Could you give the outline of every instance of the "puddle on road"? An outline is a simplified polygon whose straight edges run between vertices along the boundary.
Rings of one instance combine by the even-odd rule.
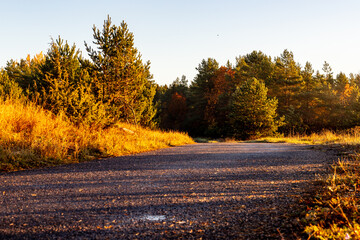
[[[142,219],[140,220],[156,221],[162,221],[166,219],[166,216],[164,215],[145,215],[139,219]]]

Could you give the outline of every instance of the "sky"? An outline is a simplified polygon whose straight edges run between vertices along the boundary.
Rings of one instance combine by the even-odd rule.
[[[81,49],[83,57],[88,57],[83,42],[93,43],[92,29],[94,25],[100,29],[109,14],[114,25],[119,25],[124,19],[135,38],[135,46],[141,54],[143,61],[151,61],[151,69],[155,82],[161,85],[170,84],[178,77],[185,75],[190,83],[197,74],[196,68],[203,59],[214,58],[223,66],[229,60],[233,64],[236,58],[250,53],[255,50],[273,57],[280,56],[285,49],[292,51],[296,62],[303,66],[309,60],[315,70],[321,70],[325,60],[329,63],[335,75],[341,71],[345,73],[360,73],[360,23],[360,1],[356,0],[200,0],[94,0],[31,0],[14,0],[10,1],[0,0],[0,67],[5,67],[8,60],[20,60],[29,54],[33,56],[41,52],[46,53],[52,38],[56,40],[58,36]]]

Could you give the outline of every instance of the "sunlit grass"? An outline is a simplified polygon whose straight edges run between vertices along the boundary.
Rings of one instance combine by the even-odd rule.
[[[268,142],[278,142],[300,144],[317,144],[321,145],[326,144],[354,145],[360,144],[360,128],[357,127],[350,130],[337,133],[333,131],[329,130],[325,130],[319,133],[313,133],[309,135],[292,135],[285,137],[268,137],[257,139],[257,141]]]
[[[360,239],[360,193],[358,189],[360,184],[360,127],[355,128],[337,133],[329,130],[324,130],[323,132],[309,135],[298,135],[286,137],[263,138],[257,141],[270,142],[283,142],[297,144],[307,144],[332,146],[336,145],[340,147],[342,152],[348,153],[348,155],[344,156],[332,165],[332,171],[327,178],[323,179],[323,185],[320,191],[313,195],[312,199],[307,204],[303,219],[305,230],[311,240],[312,238],[321,239]]]
[[[360,155],[356,155],[352,160],[340,160],[335,164],[333,166],[333,172],[325,181],[325,183],[321,193],[316,195],[312,203],[309,207],[304,220],[307,225],[305,229],[306,233],[311,237],[322,239],[360,239],[360,199],[358,187],[360,184]]]
[[[87,126],[76,126],[69,121],[62,115],[55,116],[51,113],[40,108],[31,103],[25,104],[18,101],[1,101],[0,106],[0,171],[10,171],[70,163],[75,163],[104,157],[115,156],[137,153],[167,147],[193,143],[193,140],[186,134],[175,132],[171,132],[155,131],[135,126],[129,124],[119,123],[112,127],[104,129]]]

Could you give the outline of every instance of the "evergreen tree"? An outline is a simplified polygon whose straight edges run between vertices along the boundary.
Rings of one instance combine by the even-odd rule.
[[[332,69],[329,64],[325,61],[323,65],[323,68],[322,69],[325,74],[325,80],[330,86],[332,88],[334,87],[335,81],[333,77],[333,74]]]
[[[82,68],[80,58],[81,60],[80,52],[75,45],[71,46],[59,37],[56,41],[52,41],[44,62],[41,68],[43,78],[35,83],[37,90],[40,95],[39,100],[42,105],[56,114],[63,111],[74,123],[99,124],[107,124],[108,120],[106,116],[105,109],[102,103],[97,101],[92,91],[91,79],[86,69]]]
[[[97,46],[97,50],[92,49],[89,45],[85,43],[88,53],[96,68],[97,72],[96,81],[97,79],[97,96],[102,102],[109,106],[108,112],[116,119],[123,120],[137,124],[139,122],[144,124],[148,124],[154,116],[155,109],[152,101],[155,94],[156,86],[151,80],[152,76],[149,71],[150,65],[150,61],[144,64],[138,51],[134,46],[134,35],[129,30],[127,24],[123,21],[120,26],[113,25],[109,16],[104,22],[102,32],[94,26],[93,29],[94,44]]]
[[[4,100],[9,99],[19,99],[23,97],[23,92],[22,90],[19,86],[14,80],[15,79],[10,79],[6,71],[2,69],[0,69],[0,99]]]
[[[314,124],[314,115],[316,115],[316,111],[315,108],[318,103],[317,96],[317,91],[319,86],[318,82],[314,76],[314,71],[310,62],[306,62],[304,69],[300,72],[303,80],[304,85],[302,89],[298,94],[298,98],[301,104],[299,110],[301,117],[303,120],[303,126],[300,127],[304,130],[309,130],[310,126]]]
[[[208,104],[209,98],[211,92],[214,87],[214,83],[212,80],[216,73],[219,68],[218,62],[214,59],[210,58],[202,61],[196,69],[198,73],[194,79],[190,86],[189,104],[190,106],[189,110],[188,127],[189,131],[194,135],[203,135],[208,128],[208,124],[205,117],[205,110]]]
[[[22,59],[18,62],[13,60],[8,61],[5,69],[9,78],[16,82],[22,89],[24,93],[28,93],[28,97],[34,97],[36,94],[35,84],[41,82],[43,78],[42,70],[41,69],[45,61],[45,57],[42,52],[34,56],[32,60],[29,54],[26,59]]]
[[[282,123],[282,119],[277,119],[276,109],[277,107],[277,99],[274,98],[270,99],[267,96],[267,89],[262,81],[257,80],[256,77],[248,80],[238,87],[233,94],[230,106],[231,110],[229,122],[233,129],[233,137],[244,139],[255,138],[268,135],[275,133],[277,129]]]
[[[246,80],[247,79],[254,78],[263,80],[268,88],[273,84],[274,64],[271,59],[272,58],[267,56],[260,51],[253,51],[253,52],[242,57],[237,58],[236,69],[236,73],[241,75],[240,79]]]
[[[304,83],[300,74],[301,70],[300,66],[295,62],[294,58],[293,53],[287,50],[284,50],[280,57],[276,58],[275,61],[273,92],[275,92],[277,97],[279,101],[278,110],[279,115],[285,116],[285,121],[284,130],[288,132],[297,128],[301,126],[303,121],[298,111],[301,106],[301,103],[298,98],[298,93],[301,92],[304,85]]]

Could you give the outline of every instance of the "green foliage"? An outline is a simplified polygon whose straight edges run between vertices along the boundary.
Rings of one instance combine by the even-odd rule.
[[[251,78],[262,79],[266,85],[270,86],[273,82],[274,68],[274,64],[271,60],[271,57],[267,56],[260,51],[253,51],[252,53],[236,58],[236,72],[237,76],[241,79],[247,79]]]
[[[277,120],[277,115],[276,111],[277,105],[277,99],[269,99],[267,96],[267,89],[264,83],[254,78],[248,80],[238,87],[236,89],[232,96],[230,105],[231,109],[230,117],[229,121],[233,129],[233,135],[234,137],[243,139],[256,138],[269,135],[275,133],[278,127],[282,124],[282,120]]]
[[[22,59],[18,62],[11,60],[7,63],[7,65],[5,69],[10,79],[14,80],[23,90],[25,94],[27,92],[30,93],[35,92],[34,85],[42,81],[43,76],[41,71],[41,67],[45,61],[45,57],[42,52],[31,59],[29,54],[26,59]]]
[[[81,123],[90,124],[104,124],[108,121],[105,110],[105,106],[100,102],[96,101],[95,96],[92,91],[92,85],[90,76],[86,69],[82,68],[80,60],[81,56],[75,45],[71,46],[59,37],[56,41],[52,41],[50,48],[45,58],[46,59],[44,63],[41,67],[43,78],[36,85],[38,95],[38,100],[44,108],[49,109],[56,114],[63,112],[69,117],[71,121],[77,124]]]
[[[134,45],[134,36],[128,29],[126,23],[122,22],[120,27],[111,24],[110,17],[104,22],[104,27],[102,32],[93,27],[95,43],[98,47],[98,51],[93,50],[90,46],[86,45],[91,61],[83,58],[75,45],[70,46],[67,42],[59,38],[50,42],[50,48],[45,56],[41,53],[32,58],[28,57],[17,62],[12,60],[8,62],[6,68],[1,74],[1,92],[4,96],[13,98],[16,93],[16,84],[20,87],[28,99],[37,103],[56,114],[63,113],[74,123],[101,126],[108,126],[120,120],[151,127],[157,126],[153,120],[156,110],[153,100],[157,87],[151,79],[150,68],[150,63],[143,63],[140,55]]]
[[[335,78],[329,63],[325,62],[321,72],[314,70],[308,61],[303,68],[295,61],[292,51],[284,50],[279,57],[272,58],[259,51],[254,51],[249,54],[237,57],[234,66],[229,62],[224,66],[220,66],[216,60],[211,58],[202,60],[196,69],[198,73],[189,85],[185,76],[177,79],[169,86],[159,86],[154,83],[150,70],[150,62],[143,62],[140,54],[134,45],[134,34],[130,32],[127,25],[124,21],[118,26],[112,24],[110,16],[104,22],[102,29],[93,28],[94,48],[85,43],[90,59],[84,59],[75,45],[70,45],[59,37],[51,42],[49,50],[45,55],[41,53],[32,58],[21,59],[19,62],[10,60],[0,74],[0,93],[2,98],[17,98],[24,96],[57,114],[64,113],[73,123],[101,126],[109,126],[119,121],[127,122],[155,128],[174,129],[188,132],[194,136],[219,137],[254,137],[277,130],[283,133],[303,133],[328,129],[345,129],[360,125],[360,75],[339,73]],[[276,122],[274,127],[267,126],[268,130],[255,130],[251,133],[246,133],[247,128],[233,125],[236,121],[242,122],[246,118],[240,120],[234,106],[254,94],[254,98],[259,96],[248,89],[239,90],[254,79],[265,86],[269,106],[259,104],[258,108],[265,112],[273,106],[276,110],[269,119],[284,115],[284,124],[280,127]],[[244,91],[250,91],[247,96]],[[256,119],[255,121],[268,121]],[[254,122],[254,126],[260,125]]]
[[[198,73],[194,79],[190,86],[189,101],[190,103],[188,123],[188,129],[191,134],[196,135],[203,135],[206,131],[208,127],[207,122],[205,118],[205,110],[208,103],[209,98],[211,91],[214,87],[214,83],[212,79],[216,72],[220,68],[218,62],[214,59],[210,58],[206,60],[202,60],[197,69]]]
[[[180,92],[185,92],[187,110],[187,114],[181,129],[187,131],[193,136],[220,137],[232,137],[234,132],[230,123],[230,103],[232,96],[236,90],[236,86],[240,86],[245,82],[253,78],[265,83],[267,90],[267,96],[271,99],[276,98],[278,101],[276,113],[280,116],[284,116],[284,124],[277,130],[285,134],[318,132],[325,128],[334,130],[351,128],[360,124],[360,75],[350,74],[348,78],[343,72],[334,77],[330,65],[325,61],[322,72],[314,71],[311,64],[307,62],[303,68],[296,62],[292,51],[284,50],[280,56],[273,59],[259,51],[254,51],[249,54],[236,58],[236,63],[234,67],[228,62],[226,67],[220,67],[215,59],[202,60],[197,69],[198,73],[188,88],[182,88]],[[171,100],[170,89],[164,91],[159,111],[163,113],[159,115],[160,126],[168,129],[172,126],[178,126],[177,120],[168,118],[167,105]]]
[[[152,101],[155,94],[155,84],[150,80],[152,77],[149,70],[150,66],[150,61],[144,64],[138,51],[134,46],[134,35],[129,30],[126,23],[122,22],[120,26],[112,25],[110,17],[104,23],[102,32],[94,26],[93,31],[94,43],[98,50],[94,50],[87,44],[85,44],[90,57],[96,69],[96,86],[97,98],[106,105],[108,106],[108,114],[115,119],[123,120],[137,124],[139,122],[143,124],[149,125],[155,114],[155,109]]]
[[[9,78],[7,72],[1,69],[0,70],[0,97],[2,100],[11,99],[19,99],[23,97],[23,93],[22,90],[14,80]]]

